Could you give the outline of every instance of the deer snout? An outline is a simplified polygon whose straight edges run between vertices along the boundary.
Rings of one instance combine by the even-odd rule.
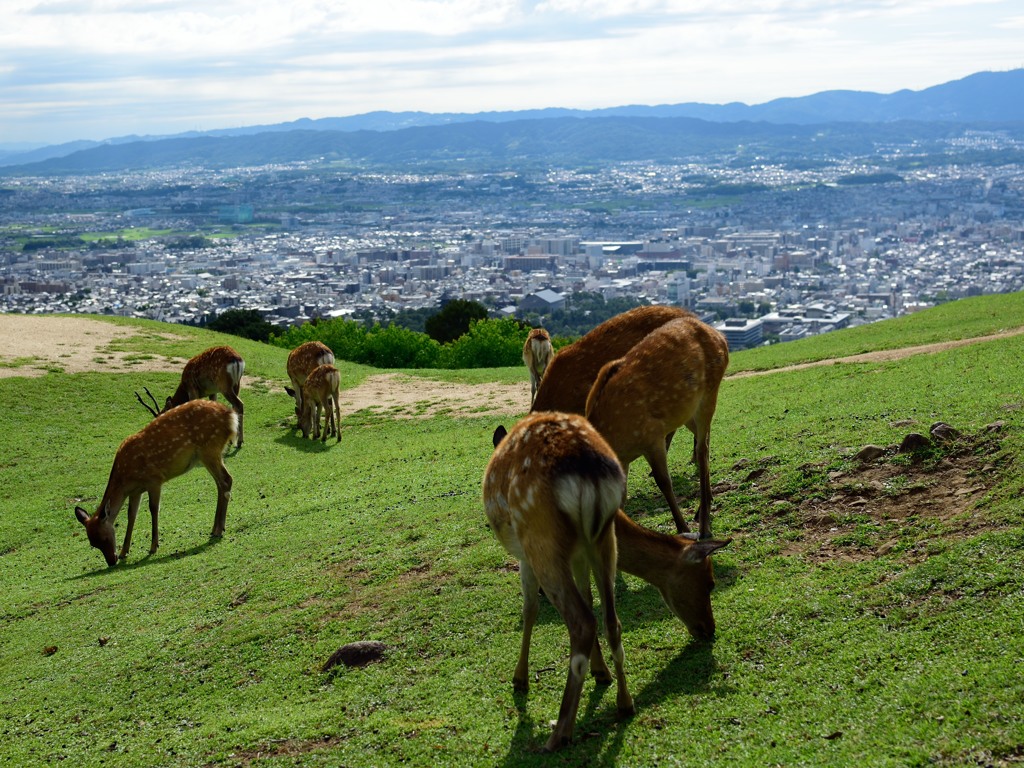
[[[700,642],[713,642],[715,637],[715,624],[713,620],[710,621],[697,621],[686,625],[692,638]]]

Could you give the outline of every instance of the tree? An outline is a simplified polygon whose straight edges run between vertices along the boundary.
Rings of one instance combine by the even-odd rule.
[[[487,319],[487,309],[477,302],[459,299],[447,302],[439,312],[426,319],[425,326],[425,331],[432,338],[442,345],[455,340],[467,333],[472,322]]]
[[[257,341],[266,342],[277,329],[274,325],[263,320],[262,316],[257,310],[243,310],[233,309],[225,312],[208,322],[206,327],[210,330],[222,332]]]

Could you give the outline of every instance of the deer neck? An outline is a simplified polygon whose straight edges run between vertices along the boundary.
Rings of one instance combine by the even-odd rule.
[[[670,566],[678,555],[681,545],[679,541],[674,537],[644,528],[633,521],[620,509],[615,516],[615,529],[618,553],[618,568],[653,584],[661,582]]]

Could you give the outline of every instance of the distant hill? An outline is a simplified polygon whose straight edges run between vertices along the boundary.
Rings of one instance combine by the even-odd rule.
[[[474,113],[374,112],[348,117],[328,118],[161,137],[125,136],[103,142],[77,142],[0,156],[0,165],[6,173],[87,173],[128,168],[145,169],[190,163],[211,167],[306,161],[321,158],[374,166],[414,163],[441,163],[578,162],[679,159],[719,152],[735,152],[738,146],[780,153],[806,153],[808,148],[840,154],[869,152],[878,143],[948,138],[962,133],[965,126],[1011,128],[1017,133],[1024,124],[1024,68],[1007,72],[985,72],[919,91],[904,90],[888,95],[850,91],[829,91],[798,98],[784,98],[752,106],[738,103],[721,105],[695,103],[653,106],[637,105],[587,111],[563,109]]]

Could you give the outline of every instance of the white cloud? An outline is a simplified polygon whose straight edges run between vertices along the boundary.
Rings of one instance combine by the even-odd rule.
[[[0,142],[39,138],[99,138],[131,132],[156,133],[357,113],[376,109],[466,111],[564,106],[588,108],[633,103],[760,101],[836,88],[889,92],[903,88],[921,88],[981,70],[1021,67],[1019,32],[1024,22],[1016,0],[321,0],[266,2],[257,0],[0,0]]]

